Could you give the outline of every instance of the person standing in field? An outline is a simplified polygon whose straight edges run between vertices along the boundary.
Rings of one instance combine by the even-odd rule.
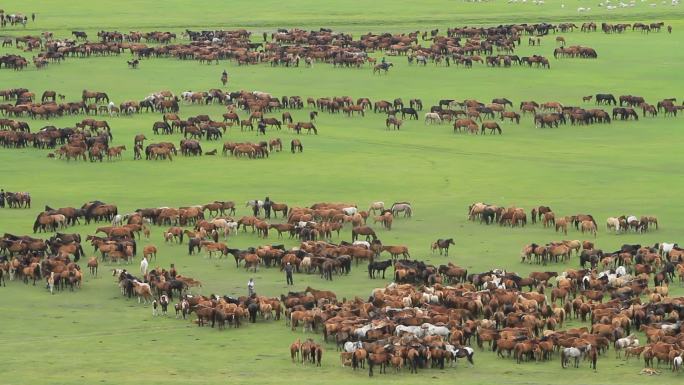
[[[253,210],[254,217],[258,217],[259,213],[259,203],[258,199],[255,199],[254,201],[253,208],[252,206]]]
[[[269,197],[266,197],[263,204],[263,208],[265,213],[265,217],[266,219],[270,219],[271,211],[271,206],[272,202],[270,201]]]
[[[255,294],[255,283],[253,279],[254,278],[250,278],[247,285],[248,291],[248,296],[251,297]]]
[[[143,257],[143,258],[140,264],[140,271],[143,276],[145,276],[147,275],[148,265],[147,257]]]
[[[228,81],[228,74],[226,70],[224,69],[221,77],[221,81],[224,87],[225,87]]]
[[[4,189],[0,189],[0,208],[4,208],[5,206],[5,194]]]
[[[287,285],[293,285],[293,267],[290,262],[288,262],[284,269],[286,274],[286,279]]]
[[[35,17],[36,17],[35,13],[32,13],[31,18],[33,23],[34,21],[35,23]]]

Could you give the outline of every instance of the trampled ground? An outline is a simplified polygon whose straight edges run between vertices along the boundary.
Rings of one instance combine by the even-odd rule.
[[[151,125],[160,115],[149,113],[133,117],[109,118],[115,143],[130,146],[122,161],[93,164],[48,160],[46,151],[32,149],[0,149],[0,186],[9,191],[30,191],[35,199],[32,210],[0,210],[0,231],[27,235],[37,213],[47,204],[53,207],[74,206],[96,199],[117,204],[125,213],[143,207],[201,204],[216,200],[244,201],[267,196],[294,206],[323,201],[352,201],[363,207],[375,200],[412,202],[416,211],[412,220],[396,219],[393,231],[379,233],[385,244],[408,244],[413,257],[439,265],[449,260],[474,272],[500,267],[526,274],[541,267],[519,264],[519,250],[525,243],[584,238],[574,230],[564,238],[538,225],[514,229],[468,223],[465,216],[468,204],[479,201],[530,208],[544,203],[562,215],[590,212],[599,220],[598,246],[610,251],[625,243],[650,243],[681,240],[684,210],[678,201],[682,186],[682,118],[645,118],[633,123],[536,129],[528,115],[519,125],[503,123],[503,136],[454,135],[449,125],[426,126],[421,120],[406,122],[400,132],[386,132],[382,113],[352,118],[319,114],[319,136],[302,136],[304,154],[277,153],[265,160],[239,160],[224,157],[176,158],[173,162],[133,161],[131,147],[135,133],[145,133],[151,141],[178,141],[182,136],[152,137]],[[211,66],[172,59],[143,60],[138,70],[127,69],[128,56],[68,60],[45,70],[0,71],[0,88],[25,87],[39,93],[50,88],[77,100],[83,88],[107,91],[116,103],[165,89],[177,92],[218,87],[220,74],[225,67],[231,75],[230,89],[262,90],[277,95],[368,97],[372,100],[422,98],[427,107],[444,98],[489,100],[506,96],[517,105],[521,100],[552,101],[582,106],[581,96],[603,92],[644,96],[651,104],[665,97],[683,97],[682,7],[639,5],[610,12],[584,0],[562,8],[556,1],[544,5],[434,1],[399,5],[388,1],[331,3],[306,1],[245,3],[207,2],[153,2],[145,0],[117,4],[37,1],[2,4],[6,12],[38,13],[37,23],[0,30],[0,35],[34,34],[48,29],[60,37],[81,28],[94,37],[97,30],[172,30],[244,27],[254,31],[271,31],[278,27],[332,28],[353,33],[415,30],[451,26],[548,21],[663,21],[674,26],[674,34],[629,32],[619,35],[564,33],[569,44],[591,45],[599,52],[598,60],[551,59],[551,70],[519,68],[408,67],[405,57],[389,57],[396,65],[387,76],[373,76],[370,69],[336,69],[322,62],[311,68],[239,67],[230,61]],[[367,379],[367,373],[341,369],[334,345],[327,345],[323,369],[290,364],[287,347],[301,332],[292,333],[282,322],[265,322],[222,332],[174,319],[151,319],[151,308],[122,299],[107,266],[101,266],[101,278],[87,278],[81,291],[50,296],[44,289],[11,282],[0,290],[0,344],[4,363],[0,384],[142,383],[289,383],[303,380],[338,384]],[[643,362],[615,360],[612,350],[600,359],[597,374],[587,368],[562,370],[557,362],[519,364],[477,351],[475,368],[422,371],[418,376],[401,373],[376,376],[372,381],[410,383],[417,381],[481,383],[585,383],[677,381],[669,372],[656,379],[637,376]],[[283,275],[274,268],[249,274],[229,261],[187,255],[186,245],[164,245],[161,227],[154,227],[151,242],[161,248],[156,266],[175,263],[181,273],[203,281],[202,294],[244,294],[248,277],[255,276],[258,293],[272,296],[287,292]],[[326,287],[345,297],[367,297],[371,290],[390,281],[369,280],[364,265],[328,284],[315,275],[295,275],[296,289]],[[632,214],[658,215],[662,228],[643,235],[607,235],[603,224],[607,215]],[[430,254],[429,243],[441,237],[455,237],[456,245],[449,259]],[[228,240],[231,248],[282,242],[273,236],[266,242],[249,233]],[[217,119],[225,108],[181,105],[182,117],[206,113]],[[541,47],[522,46],[517,53],[550,55],[556,43],[548,36]],[[45,125],[70,126],[84,117],[78,115],[47,122],[29,121],[34,131]],[[256,135],[233,129],[223,140],[256,141]],[[268,131],[268,138],[280,137],[286,143],[296,135],[286,131]],[[307,120],[309,109],[292,112],[296,120]],[[204,151],[220,147],[222,142],[202,142]],[[95,227],[79,226],[71,230],[89,235]],[[576,13],[577,6],[593,7],[589,14]],[[548,266],[548,270],[562,270],[567,266]],[[350,240],[348,227],[340,239]],[[0,54],[18,51],[2,48]]]

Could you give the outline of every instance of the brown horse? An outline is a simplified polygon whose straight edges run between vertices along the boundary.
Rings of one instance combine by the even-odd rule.
[[[303,146],[300,140],[297,139],[293,139],[291,142],[291,151],[294,155],[297,149],[300,153],[303,152]]]
[[[299,122],[294,125],[294,130],[297,134],[301,134],[301,129],[306,129],[308,134],[310,134],[312,129],[316,135],[318,134],[317,129],[313,123],[311,122]]]
[[[386,119],[386,126],[389,131],[389,127],[393,125],[394,129],[399,130],[403,123],[404,122],[400,119],[395,118],[397,117],[391,116]]]
[[[520,114],[517,113],[512,111],[502,111],[501,114],[501,118],[502,122],[505,118],[507,118],[511,120],[511,122],[515,121],[518,125],[520,121]]]
[[[482,123],[481,128],[481,134],[484,134],[486,129],[490,129],[490,134],[494,134],[495,131],[498,131],[499,134],[502,134],[502,131],[498,123],[494,121],[486,121]]]
[[[358,240],[358,235],[362,235],[366,236],[366,241],[370,241],[372,237],[373,240],[377,240],[377,237],[375,231],[371,228],[367,226],[357,226],[352,229],[352,241],[354,241]]]
[[[270,140],[269,143],[269,151],[278,151],[276,152],[282,151],[282,142],[280,138],[275,138],[277,139]]]

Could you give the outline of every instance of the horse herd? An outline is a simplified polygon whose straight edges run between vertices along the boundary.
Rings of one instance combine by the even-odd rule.
[[[306,98],[306,106],[315,110],[309,112],[309,121],[294,122],[290,111],[283,111],[280,118],[264,116],[265,113],[287,108],[300,109],[304,107],[304,99],[298,96],[275,97],[263,92],[241,92],[227,93],[216,89],[208,92],[186,92],[182,99],[192,102],[195,94],[204,103],[220,102],[227,104],[228,111],[222,115],[224,121],[215,121],[205,114],[181,119],[176,112],[164,112],[161,120],[154,123],[152,129],[154,134],[182,133],[185,141],[180,144],[189,151],[181,151],[185,155],[201,155],[199,140],[216,140],[222,137],[228,127],[239,124],[242,129],[254,129],[254,122],[258,123],[258,133],[265,134],[267,126],[280,128],[284,125],[296,132],[319,133],[315,123],[319,111],[326,111],[332,114],[342,112],[351,117],[354,113],[364,116],[366,110],[387,114],[386,127],[400,128],[406,118],[418,120],[418,112],[424,108],[421,99],[410,99],[407,107],[401,98],[372,102],[367,98],[352,99],[348,96],[321,98]],[[675,116],[684,106],[676,105],[676,98],[665,98],[654,105],[646,102],[642,96],[629,95],[595,94],[596,105],[616,105],[611,112],[598,108],[586,109],[575,106],[567,106],[555,101],[549,102],[521,101],[518,113],[512,110],[513,103],[508,98],[496,98],[486,104],[473,99],[460,100],[442,99],[423,115],[426,124],[453,122],[454,132],[483,133],[487,130],[501,134],[501,124],[493,119],[519,123],[522,116],[531,113],[536,127],[557,127],[561,124],[585,125],[597,123],[609,123],[613,120],[639,119],[637,108],[642,109],[642,116]],[[47,156],[69,159],[111,160],[120,158],[125,146],[109,146],[113,138],[111,127],[106,120],[86,118],[73,127],[59,128],[47,126],[32,134],[28,123],[14,119],[0,119],[0,142],[4,147],[23,148],[31,144],[36,148],[57,150]],[[5,114],[37,116],[41,114],[62,114],[71,110],[68,104],[32,105],[34,93],[22,88],[3,90],[0,94],[6,99],[16,98],[17,105],[3,104],[0,108]],[[74,103],[77,111],[108,111],[112,114],[119,110],[111,101],[108,105],[86,104],[89,100],[106,102],[110,98],[105,92],[83,90],[82,102]],[[179,99],[168,90],[150,95],[141,102],[129,101],[122,103],[122,110],[140,112],[143,105],[160,106],[162,112],[161,104]],[[147,159],[172,159],[175,152],[167,142],[144,148]],[[264,156],[264,143],[257,146],[243,147],[239,154],[253,157]],[[134,159],[142,159],[144,134],[137,134],[134,141]],[[42,100],[55,99],[56,91],[45,91]],[[302,150],[301,141],[294,139],[290,149]],[[248,118],[240,118],[236,108],[241,108],[249,114]],[[592,101],[594,95],[583,97],[584,102]]]
[[[584,233],[588,233],[596,237],[598,230],[596,221],[591,214],[579,214],[563,216],[557,216],[549,206],[538,206],[530,209],[530,219],[532,224],[539,222],[545,227],[554,228],[556,232],[561,232],[567,236],[569,226]],[[478,221],[487,225],[497,223],[502,226],[521,227],[527,226],[528,218],[527,213],[523,208],[513,207],[505,207],[477,202],[468,206],[468,219],[472,221]],[[607,228],[616,232],[632,230],[637,233],[644,233],[650,228],[658,230],[658,219],[654,216],[642,216],[638,218],[633,215],[627,216],[623,215],[617,218],[609,217],[606,222]]]
[[[355,370],[368,366],[369,377],[378,369],[382,374],[387,366],[398,372],[407,366],[411,374],[423,369],[453,367],[459,358],[464,358],[473,366],[475,350],[471,343],[483,351],[485,342],[501,358],[514,358],[517,363],[548,361],[558,356],[562,368],[579,367],[581,361],[588,360],[590,368],[596,370],[599,358],[613,346],[618,356],[624,351],[626,358],[642,355],[647,366],[653,366],[654,361],[667,362],[673,371],[679,371],[684,353],[684,336],[680,328],[684,298],[669,298],[667,286],[654,286],[648,303],[641,303],[639,297],[648,287],[649,273],[633,275],[622,270],[583,270],[567,269],[563,272],[532,272],[527,278],[501,270],[467,275],[448,286],[441,282],[448,276],[437,273],[460,269],[455,266],[436,267],[423,264],[422,271],[431,272],[418,278],[420,285],[395,283],[373,290],[367,301],[357,298],[340,302],[333,292],[317,294],[290,292],[283,300],[290,327],[322,333],[324,341],[334,341],[340,354],[340,363]],[[563,325],[574,318],[585,322],[589,318],[593,325],[562,330]],[[642,346],[632,330],[639,330],[646,334],[647,344]],[[637,256],[649,251],[641,248],[632,249],[626,244],[623,253],[634,252]],[[545,294],[553,279],[555,283],[550,299]],[[416,261],[397,261],[406,265],[421,265]],[[531,288],[529,292],[522,292],[524,286]],[[684,271],[680,259],[680,276]],[[606,294],[612,298],[603,303]]]
[[[382,244],[373,233],[368,233],[368,241],[334,244],[314,238],[329,226],[351,222],[354,233],[364,235],[365,220],[379,211],[378,222],[402,215],[409,217],[414,213],[409,202],[397,202],[386,210],[384,202],[373,202],[363,214],[354,203],[319,203],[301,208],[255,200],[244,203],[257,214],[234,221],[218,216],[236,212],[235,202],[218,201],[194,207],[140,209],[128,214],[120,214],[117,206],[98,201],[85,203],[80,209],[48,207],[36,220],[41,230],[41,216],[62,215],[72,224],[79,220],[111,223],[85,238],[103,257],[87,260],[91,275],[97,275],[98,261],[110,263],[123,259],[130,261],[137,251],[135,234],[149,236],[150,225],[173,225],[166,232],[172,239],[188,236],[190,245],[209,254],[233,254],[237,265],[255,269],[260,265],[284,267],[288,262],[301,272],[317,271],[328,280],[335,274],[349,274],[352,262],[368,261],[369,279],[392,267],[394,282],[383,288],[375,289],[367,300],[357,298],[339,301],[334,292],[309,288],[301,292],[289,292],[276,299],[262,296],[241,297],[189,295],[189,288],[202,286],[200,281],[179,275],[175,268],[147,270],[147,263],[141,265],[141,279],[121,268],[113,271],[123,295],[152,305],[153,315],[164,314],[176,296],[176,318],[196,314],[198,326],[239,327],[246,319],[255,324],[259,316],[265,321],[284,319],[289,329],[322,334],[324,342],[333,341],[341,351],[339,364],[357,369],[367,368],[370,376],[390,368],[398,372],[406,368],[413,373],[432,368],[445,369],[462,359],[472,366],[476,349],[484,350],[486,342],[499,358],[513,358],[519,363],[559,359],[562,367],[579,366],[583,359],[596,371],[598,361],[612,345],[618,355],[643,357],[646,366],[653,366],[655,360],[666,362],[675,370],[680,369],[684,340],[679,321],[684,317],[684,298],[670,298],[668,287],[678,273],[680,281],[684,278],[684,251],[671,242],[652,246],[624,245],[616,252],[603,252],[588,241],[561,241],[542,246],[532,243],[523,249],[523,260],[568,261],[573,254],[579,255],[580,269],[531,272],[527,278],[498,268],[476,274],[450,262],[439,267],[411,258],[407,246]],[[25,282],[44,282],[49,291],[80,287],[83,277],[77,261],[84,256],[80,234],[58,233],[46,240],[5,234],[0,242],[0,251],[5,256],[0,263],[0,277],[20,278]],[[260,214],[267,216],[280,214],[288,222],[268,227],[300,237],[299,247],[289,249],[275,245],[240,250],[229,248],[217,239],[224,224],[228,234],[250,227],[260,231]],[[474,203],[468,210],[468,218],[520,227],[526,223],[525,210]],[[291,359],[320,365],[324,345],[308,340],[290,345]],[[542,205],[531,210],[533,221],[550,221],[551,208]],[[430,249],[447,252],[454,239],[438,239]],[[562,328],[573,317],[582,321],[591,320],[591,327]],[[585,214],[571,217],[569,224],[581,225],[594,219]],[[144,262],[155,259],[155,251],[146,245]],[[633,334],[636,329],[646,334],[646,346]],[[384,252],[393,258],[383,262],[375,259]],[[641,303],[640,296],[648,294],[648,303]],[[206,212],[217,216],[210,220],[202,215]],[[177,225],[195,226],[184,230]]]
[[[405,33],[364,34],[355,39],[352,35],[321,28],[317,31],[307,31],[299,29],[279,29],[270,35],[266,32],[262,32],[263,43],[252,38],[252,33],[246,30],[184,31],[180,37],[189,39],[189,43],[177,43],[177,34],[169,31],[140,32],[98,31],[96,35],[99,41],[88,41],[88,32],[73,30],[69,38],[56,38],[52,32],[46,31],[39,35],[26,35],[4,40],[3,46],[15,44],[18,49],[24,44],[27,50],[38,51],[33,60],[37,68],[44,68],[49,62],[58,63],[70,57],[82,57],[119,55],[128,51],[133,57],[129,64],[153,57],[164,57],[210,64],[225,60],[233,60],[239,65],[251,65],[268,62],[271,66],[298,67],[303,60],[306,67],[312,67],[316,62],[328,63],[337,68],[358,68],[367,63],[374,67],[374,72],[387,70],[392,64],[383,62],[378,64],[370,54],[380,51],[388,55],[407,55],[410,63],[427,64],[428,59],[436,64],[453,62],[470,68],[473,62],[484,62],[480,55],[488,55],[486,61],[488,65],[509,66],[511,61],[529,64],[536,63],[548,66],[548,59],[537,60],[537,55],[520,59],[512,53],[521,43],[521,36],[526,34],[538,39],[555,31],[570,32],[574,30],[547,23],[532,24],[502,25],[495,27],[462,27],[448,28],[445,35],[440,35],[438,29]],[[10,55],[17,57],[6,63],[7,68],[23,69],[27,67],[29,60],[19,55]],[[622,30],[623,25],[614,26],[603,23],[604,28]],[[662,23],[642,24],[649,31]],[[494,49],[504,55],[493,56]],[[422,46],[419,37],[428,44]]]

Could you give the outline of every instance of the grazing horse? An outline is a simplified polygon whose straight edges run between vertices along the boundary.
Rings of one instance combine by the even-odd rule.
[[[486,121],[482,123],[481,128],[481,134],[484,134],[486,129],[490,129],[490,134],[494,134],[495,131],[498,131],[499,134],[502,134],[502,131],[498,123],[493,121]]]
[[[294,155],[297,149],[300,153],[303,152],[303,146],[300,140],[297,139],[293,139],[291,142],[291,151]]]
[[[363,235],[366,236],[366,241],[370,241],[371,239],[375,241],[377,238],[375,231],[371,228],[367,226],[357,226],[352,229],[352,241],[357,241],[359,235]]]
[[[441,124],[442,120],[439,114],[435,112],[429,112],[424,115],[424,120],[425,124],[432,124],[436,123]]]
[[[580,350],[580,348],[572,347],[568,348],[564,348],[561,352],[561,365],[564,370],[567,367],[571,359],[575,360],[574,361],[574,367],[578,369],[580,360],[584,355],[584,350]],[[589,344],[587,348],[591,347]]]
[[[433,243],[431,249],[433,253],[437,248],[439,251],[440,255],[443,255],[443,252],[445,252],[445,255],[448,256],[449,246],[451,245],[455,245],[455,244],[452,238],[447,239],[439,239],[435,242]]]
[[[393,116],[391,116],[386,119],[386,126],[389,131],[390,126],[393,126],[395,130],[400,130],[400,128],[403,123],[403,121]]]
[[[412,217],[412,207],[410,203],[406,202],[397,202],[392,205],[390,209],[392,213],[395,217],[401,212],[405,213],[404,214],[404,217]]]
[[[376,212],[376,210],[380,210],[382,212],[384,209],[384,202],[378,201],[377,202],[373,202],[370,206],[368,212],[372,212],[374,215]]]

